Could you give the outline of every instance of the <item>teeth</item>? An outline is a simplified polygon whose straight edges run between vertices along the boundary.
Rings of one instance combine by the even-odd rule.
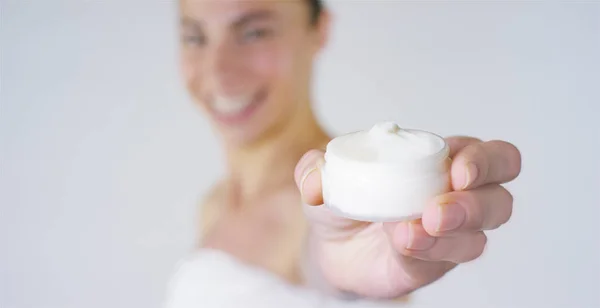
[[[222,114],[229,115],[238,113],[245,109],[251,102],[251,96],[249,95],[229,97],[220,96],[216,95],[212,103],[212,106],[214,110]]]

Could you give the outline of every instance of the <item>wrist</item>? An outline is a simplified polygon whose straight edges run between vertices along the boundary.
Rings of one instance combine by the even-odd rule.
[[[348,300],[371,299],[398,302],[408,302],[409,294],[413,292],[414,288],[407,282],[402,279],[390,282],[389,284],[383,282],[379,279],[373,283],[368,282],[373,278],[368,268],[366,272],[356,268],[356,256],[351,253],[339,253],[345,249],[338,247],[337,243],[325,241],[320,237],[310,232],[305,247],[303,260],[305,279],[306,285],[328,295]],[[344,260],[343,256],[350,257]]]
[[[321,253],[320,246],[311,231],[310,231],[305,244],[301,265],[305,283],[306,286],[319,291],[320,292],[331,296],[340,297],[344,292],[338,288],[327,279],[322,267],[320,253]]]

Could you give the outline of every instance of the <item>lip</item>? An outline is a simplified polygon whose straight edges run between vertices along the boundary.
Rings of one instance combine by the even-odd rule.
[[[210,112],[214,119],[221,123],[228,125],[235,125],[247,121],[264,102],[267,95],[267,91],[263,88],[255,93],[252,99],[251,103],[238,112],[234,114],[227,114],[227,115],[217,112],[213,107],[209,107]]]

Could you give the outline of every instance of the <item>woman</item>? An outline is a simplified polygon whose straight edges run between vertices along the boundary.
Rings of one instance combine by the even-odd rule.
[[[249,1],[245,0],[211,1],[181,0],[181,64],[187,87],[194,100],[205,112],[221,138],[226,154],[228,176],[216,184],[202,205],[200,239],[202,248],[225,252],[246,264],[266,270],[291,284],[309,286],[334,295],[351,294],[365,298],[390,299],[398,298],[438,279],[457,264],[476,259],[485,248],[486,237],[483,231],[496,228],[507,221],[511,215],[512,197],[500,184],[514,179],[520,171],[520,153],[513,145],[500,141],[482,142],[474,138],[462,137],[448,138],[453,159],[451,174],[454,191],[432,200],[420,221],[378,224],[354,221],[334,216],[319,205],[322,201],[318,167],[324,156],[322,150],[330,138],[317,122],[312,110],[310,85],[314,60],[327,41],[330,16],[318,0],[270,1]]]

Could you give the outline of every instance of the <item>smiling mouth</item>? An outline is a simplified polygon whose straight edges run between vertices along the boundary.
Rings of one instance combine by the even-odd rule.
[[[228,97],[216,95],[210,100],[208,105],[212,115],[216,120],[225,124],[237,124],[250,118],[258,108],[258,107],[264,103],[266,96],[266,91],[262,89],[250,95],[228,96]]]

